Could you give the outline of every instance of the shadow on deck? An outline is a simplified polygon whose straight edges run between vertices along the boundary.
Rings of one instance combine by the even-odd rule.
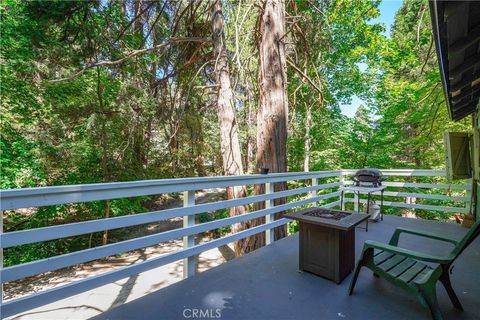
[[[242,319],[430,319],[430,314],[427,308],[420,305],[413,297],[384,280],[373,277],[371,271],[364,268],[360,274],[353,296],[346,295],[351,274],[339,285],[312,274],[298,272],[298,236],[291,236],[247,255],[108,311],[93,319],[194,319],[194,309],[203,310],[203,318]],[[461,312],[454,309],[443,287],[438,283],[437,290],[440,307],[445,319],[480,319],[480,238],[477,238],[455,262],[452,277],[453,286],[465,310]],[[384,222],[369,225],[369,232],[356,228],[356,254],[358,258],[364,241],[368,239],[387,242],[396,227],[404,227],[435,232],[455,238],[461,238],[467,229],[455,224],[386,216]],[[449,251],[451,245],[441,242],[405,235],[401,235],[400,246],[434,254],[441,254]],[[216,309],[221,309],[220,313],[216,314]]]

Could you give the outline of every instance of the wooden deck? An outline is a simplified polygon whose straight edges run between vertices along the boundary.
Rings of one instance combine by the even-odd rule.
[[[346,278],[340,285],[311,274],[298,272],[298,236],[292,236],[273,243],[248,255],[187,279],[101,314],[94,319],[186,319],[191,318],[254,319],[430,319],[429,311],[410,296],[386,281],[373,277],[371,272],[365,269],[361,272],[353,297],[346,294],[351,275]],[[453,286],[465,309],[462,313],[453,308],[444,289],[439,284],[437,289],[440,306],[445,319],[480,319],[480,275],[480,239],[477,239],[457,260],[454,267],[452,277]],[[383,222],[370,224],[369,233],[362,229],[356,229],[356,255],[359,255],[363,242],[368,239],[387,242],[395,227],[405,227],[439,233],[459,239],[467,230],[455,224],[386,216]],[[449,244],[407,235],[400,239],[400,246],[435,254],[442,254],[451,248]]]

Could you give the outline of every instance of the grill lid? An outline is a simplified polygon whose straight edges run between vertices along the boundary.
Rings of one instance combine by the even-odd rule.
[[[383,175],[381,171],[377,169],[373,168],[366,168],[364,169],[358,170],[352,178],[352,179],[355,183],[356,186],[365,185],[365,184],[372,185],[376,187],[380,186],[383,179]]]

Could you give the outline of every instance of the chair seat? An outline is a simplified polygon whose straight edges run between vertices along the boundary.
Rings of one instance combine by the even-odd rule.
[[[399,254],[395,254],[381,250],[374,250],[374,263],[377,268],[383,271],[392,277],[408,284],[421,283],[429,278],[434,269],[427,265],[419,261],[404,256]]]

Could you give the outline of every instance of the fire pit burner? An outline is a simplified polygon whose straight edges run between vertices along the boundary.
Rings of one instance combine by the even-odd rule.
[[[345,212],[328,210],[322,209],[316,209],[318,210],[313,210],[305,212],[303,215],[309,216],[322,218],[326,219],[339,220],[349,216],[350,214]]]

